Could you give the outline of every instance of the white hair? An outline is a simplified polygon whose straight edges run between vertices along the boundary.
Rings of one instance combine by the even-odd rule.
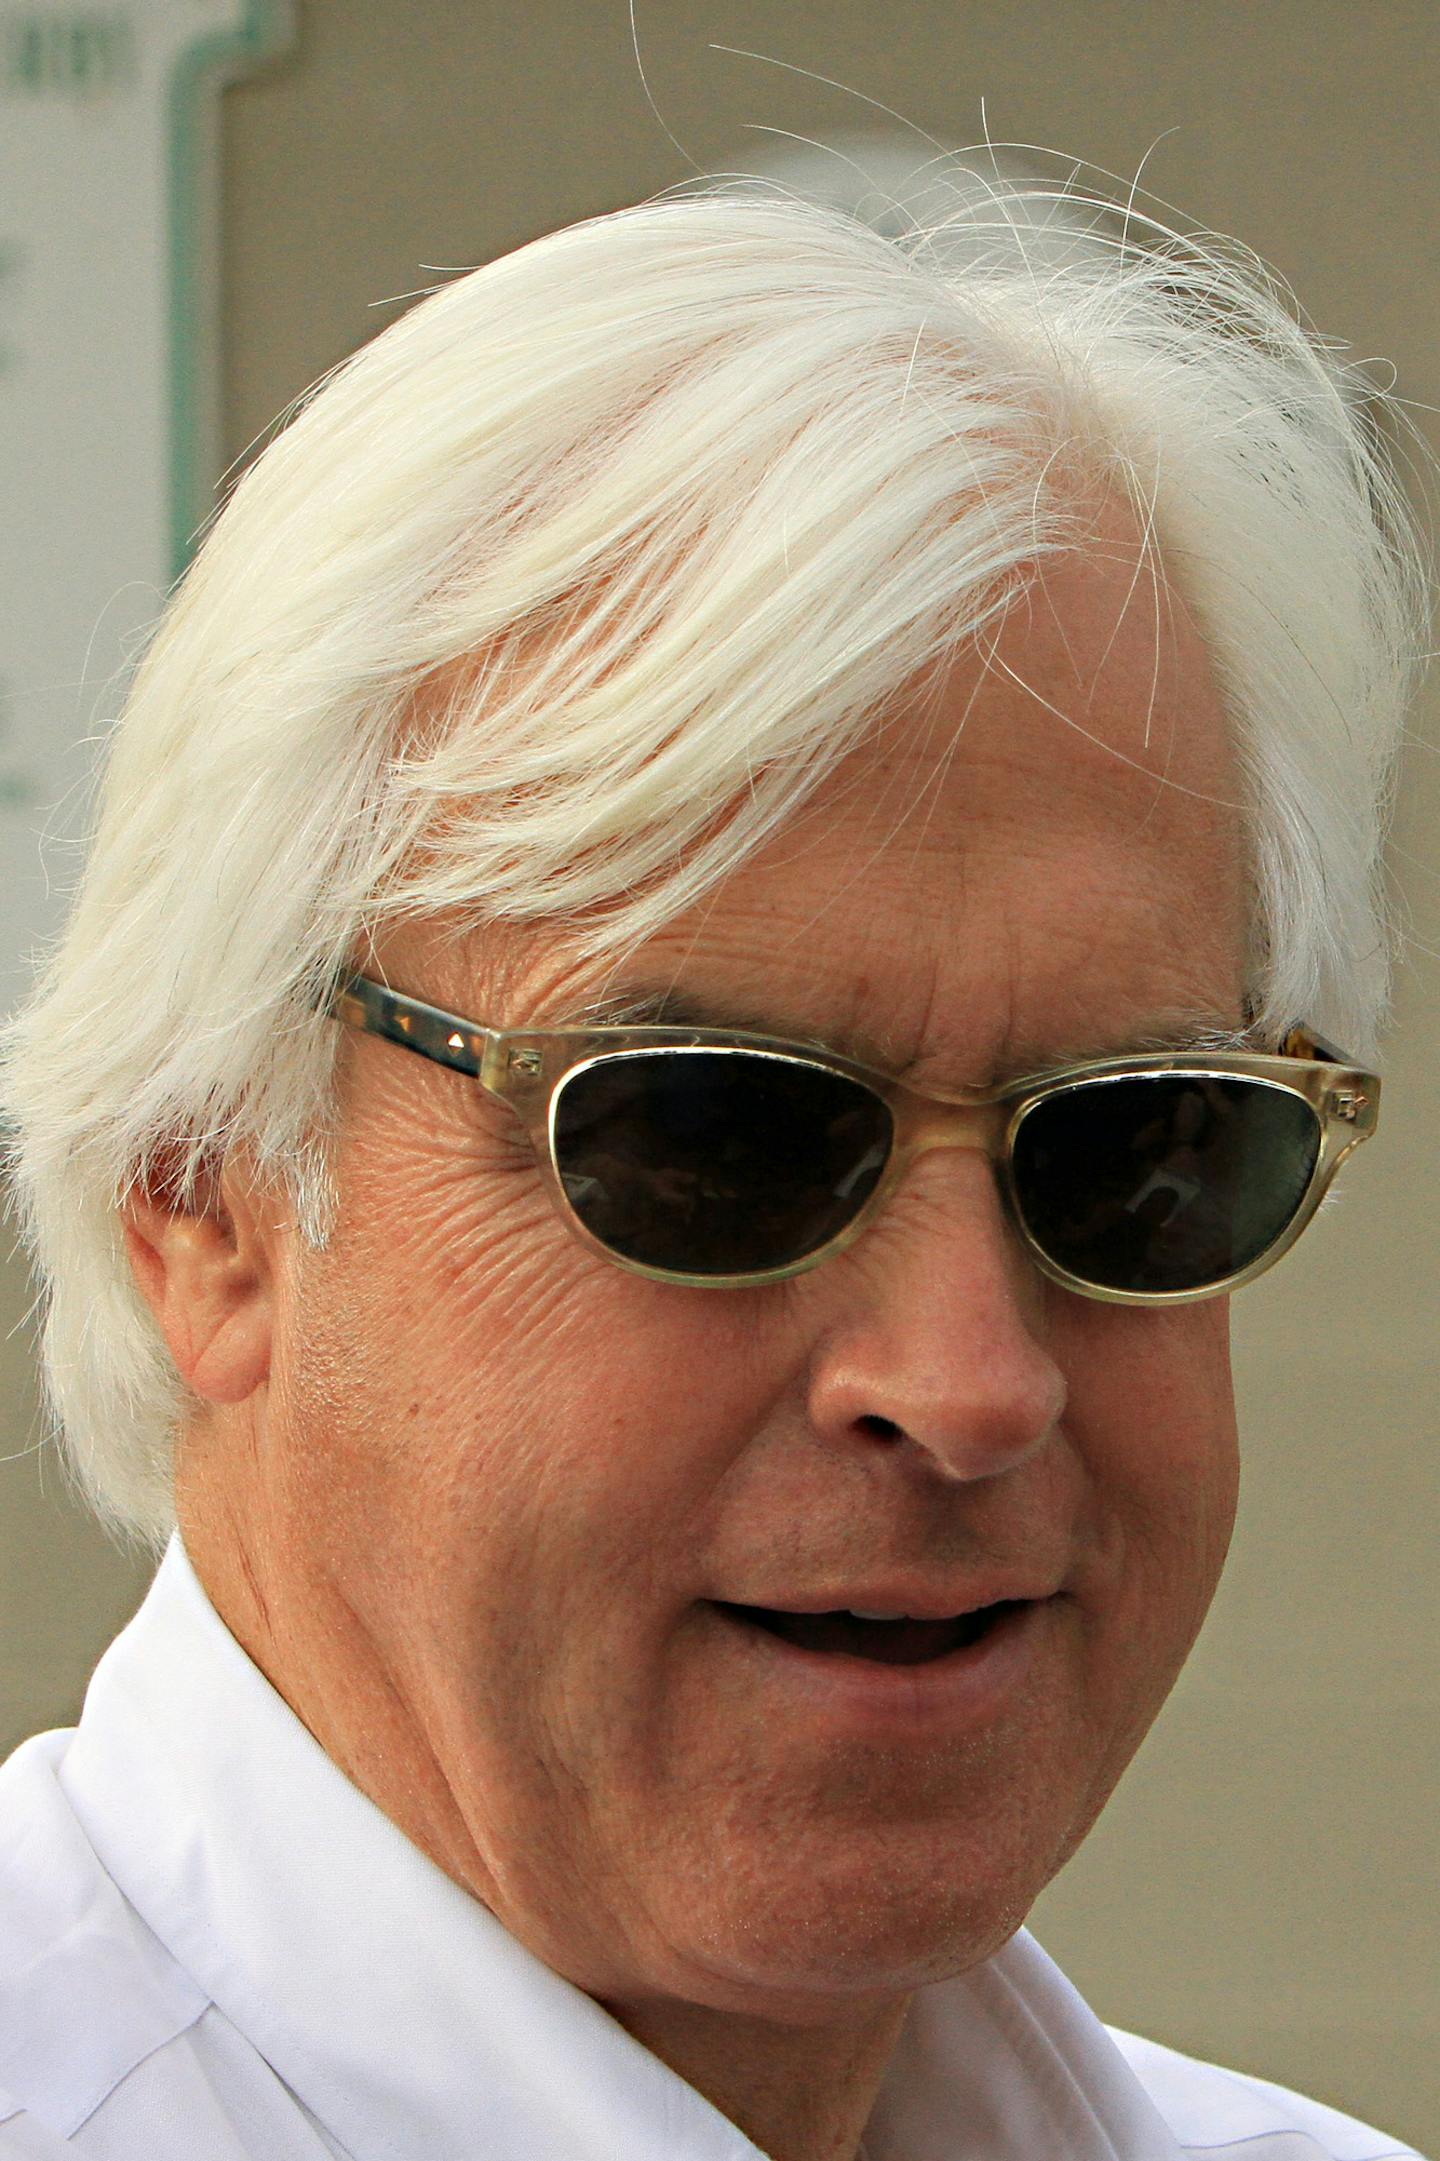
[[[172,1523],[171,1451],[184,1393],[127,1267],[116,1207],[132,1188],[241,1140],[291,1180],[312,1236],[323,1237],[327,1117],[339,1031],[316,1011],[320,990],[386,920],[456,910],[467,922],[563,920],[597,957],[625,949],[695,900],[791,815],[899,689],[966,640],[987,638],[1046,557],[1085,539],[1077,474],[1127,494],[1207,637],[1243,766],[1253,895],[1252,1004],[1262,1033],[1309,1018],[1359,1058],[1371,1056],[1388,984],[1379,854],[1390,779],[1425,624],[1425,570],[1366,379],[1306,328],[1253,256],[1131,217],[1075,249],[1035,243],[1036,218],[1002,182],[958,223],[891,239],[834,210],[734,186],[625,210],[547,237],[434,292],[330,376],[242,479],[160,622],[112,737],[94,841],[66,933],[6,1039],[0,1082],[19,1206],[46,1293],[48,1390],[81,1485],[106,1519],[158,1540]]]

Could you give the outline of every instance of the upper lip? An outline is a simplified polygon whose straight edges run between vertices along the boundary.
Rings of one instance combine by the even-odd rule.
[[[946,1589],[933,1585],[892,1581],[866,1585],[847,1584],[842,1587],[801,1593],[791,1592],[775,1597],[722,1600],[718,1603],[750,1606],[762,1610],[805,1615],[815,1615],[845,1611],[883,1613],[925,1620],[953,1619],[1001,1603],[1039,1600],[1053,1595],[1057,1587],[1053,1579],[1013,1574]]]

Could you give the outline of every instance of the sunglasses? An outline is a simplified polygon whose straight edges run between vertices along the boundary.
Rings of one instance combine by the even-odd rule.
[[[1313,1217],[1341,1161],[1376,1128],[1380,1082],[1304,1029],[1292,1030],[1278,1055],[1203,1050],[1100,1059],[992,1088],[932,1097],[842,1056],[764,1035],[699,1028],[602,1026],[561,1030],[493,1030],[356,976],[341,986],[330,1008],[339,1020],[475,1079],[522,1120],[550,1195],[581,1242],[630,1270],[669,1283],[726,1288],[782,1281],[843,1250],[864,1230],[916,1157],[934,1147],[978,1147],[993,1160],[1007,1209],[1037,1268],[1071,1292],[1114,1303],[1163,1306],[1230,1292],[1276,1262]]]

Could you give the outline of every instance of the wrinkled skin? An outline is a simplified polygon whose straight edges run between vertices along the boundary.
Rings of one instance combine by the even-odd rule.
[[[545,1199],[519,1123],[470,1083],[373,1039],[344,1044],[338,1223],[326,1251],[306,1249],[283,1201],[232,1163],[205,1217],[137,1204],[129,1223],[135,1265],[198,1401],[181,1453],[180,1516],[197,1569],[236,1634],[348,1775],[540,1957],[599,1999],[777,2155],[851,2154],[910,1990],[991,1955],[1082,1837],[1168,1693],[1212,1598],[1232,1525],[1236,1453],[1224,1299],[1157,1313],[1085,1300],[1045,1283],[1020,1253],[983,1156],[954,1150],[924,1156],[881,1217],[847,1252],[789,1283],[729,1293],[649,1283],[584,1250]],[[1002,635],[998,668],[962,656],[939,701],[897,700],[888,725],[827,782],[804,818],[626,964],[626,988],[685,989],[882,1064],[937,1092],[1130,1045],[1179,1013],[1240,1024],[1244,891],[1235,765],[1201,641],[1173,595],[1133,594],[1134,541],[1119,523],[1106,551],[1054,565]],[[1021,1680],[983,1725],[902,1745],[776,1704],[706,1600],[783,1605],[807,1590],[903,1573],[964,1591],[996,1569],[1021,1569],[1051,1591]],[[396,933],[381,955],[392,984],[492,1024],[545,1023],[611,986],[552,934],[456,938],[441,922]]]

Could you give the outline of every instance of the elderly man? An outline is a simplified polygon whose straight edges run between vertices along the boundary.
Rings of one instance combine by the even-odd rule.
[[[550,238],[434,294],[338,373],[244,478],[157,633],[114,739],[96,838],[68,934],[7,1050],[13,1164],[49,1297],[49,1381],[75,1462],[102,1511],[169,1544],[149,1598],[98,1668],[79,1728],[27,1743],[0,1785],[0,2156],[472,2161],[1164,2160],[1220,2148],[1365,2161],[1403,2148],[1318,2104],[1103,2028],[1021,1927],[1032,1901],[1083,1839],[1174,1682],[1216,1588],[1236,1502],[1227,1295],[1283,1254],[1376,1114],[1378,813],[1413,671],[1424,597],[1412,538],[1360,392],[1241,263],[1138,231],[1033,263],[1010,215],[905,246],[796,203],[726,193],[632,210]]]

